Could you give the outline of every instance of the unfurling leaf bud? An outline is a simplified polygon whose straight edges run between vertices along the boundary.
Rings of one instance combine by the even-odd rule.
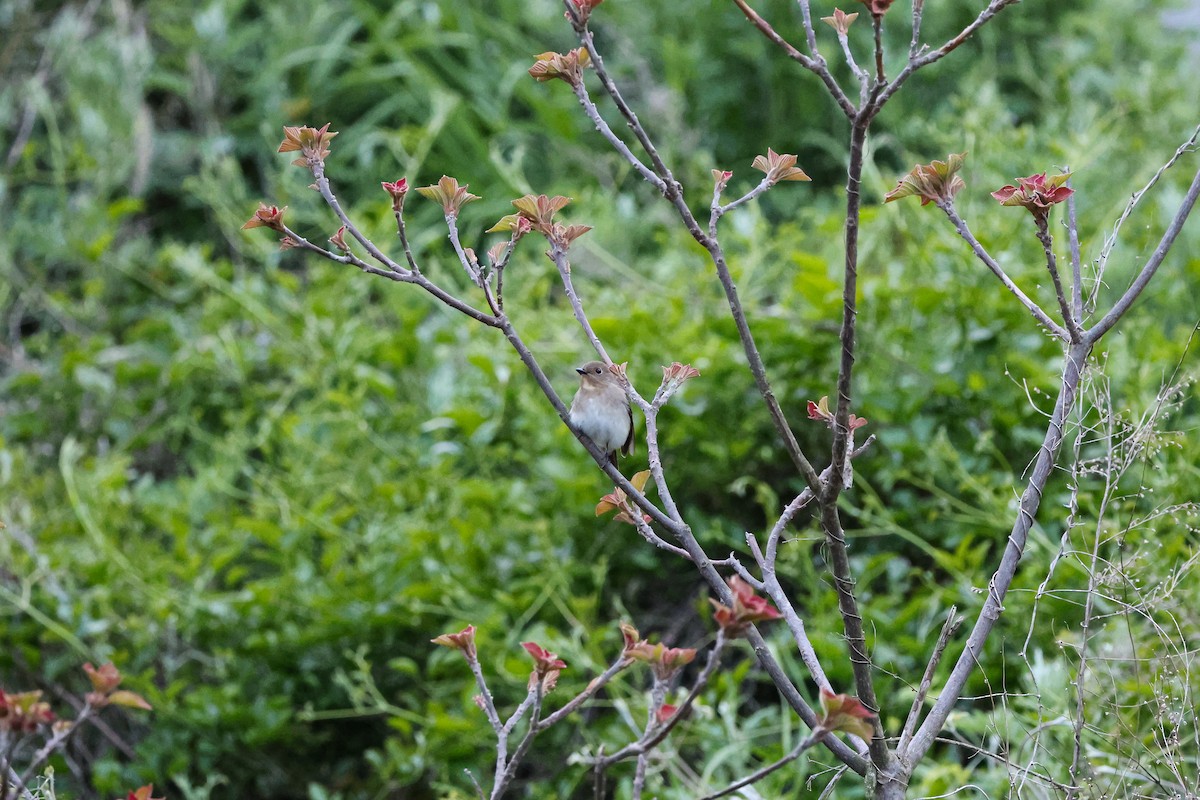
[[[783,181],[810,181],[811,179],[803,170],[796,167],[797,156],[789,154],[778,154],[770,147],[766,156],[762,155],[756,156],[752,163],[752,167],[766,173],[768,181],[773,184]]]
[[[869,742],[874,736],[874,730],[869,721],[874,719],[875,715],[856,698],[845,694],[835,694],[823,688],[820,693],[820,706],[822,714],[818,721],[818,727],[826,731],[840,731],[854,734]]]
[[[726,606],[710,598],[710,602],[714,607],[714,619],[727,637],[734,638],[744,635],[751,624],[778,619],[781,615],[768,600],[757,595],[751,586],[738,576],[732,576],[727,582],[733,595],[732,606]]]
[[[270,206],[260,203],[258,209],[250,219],[242,226],[243,230],[261,227],[266,227],[279,232],[283,232],[283,214],[287,211],[287,206],[280,208],[274,205]]]
[[[1004,206],[1020,206],[1029,210],[1038,221],[1044,221],[1053,205],[1063,202],[1075,192],[1065,185],[1071,175],[1070,171],[1048,177],[1045,172],[1017,179],[1017,186],[1007,185],[992,193],[992,196]]]
[[[443,175],[437,184],[416,189],[423,196],[441,204],[447,217],[457,217],[461,207],[467,203],[481,198],[468,192],[469,184],[460,185],[455,178]]]
[[[727,186],[728,182],[733,175],[733,171],[727,171],[716,169],[711,170],[714,181],[714,187],[717,194],[722,193]]]
[[[535,56],[535,64],[527,70],[531,77],[541,83],[555,79],[560,79],[574,87],[578,86],[582,80],[582,70],[590,65],[590,56],[587,50],[581,47],[562,54],[551,52],[545,52]]]
[[[394,182],[381,182],[382,188],[391,196],[393,211],[398,213],[402,210],[404,199],[408,190],[407,178],[401,178]]]
[[[329,141],[339,134],[328,130],[330,122],[319,129],[315,129],[307,126],[292,127],[284,126],[285,138],[278,149],[280,153],[299,151],[302,156],[292,161],[294,165],[307,167],[311,169],[318,165],[323,164],[325,158],[330,154]]]
[[[431,640],[432,643],[460,651],[469,662],[476,660],[475,629],[474,625],[469,625],[458,633],[449,633],[440,635]]]
[[[835,29],[839,36],[846,36],[850,26],[858,16],[858,13],[852,13],[848,14],[839,9],[835,9],[833,15],[829,17],[822,17],[821,20],[825,22]]]
[[[945,161],[934,161],[927,165],[917,165],[899,181],[897,186],[884,197],[885,203],[908,196],[917,196],[921,198],[921,204],[951,202],[959,191],[965,187],[963,179],[957,174],[964,164],[966,152],[959,154],[950,154]]]
[[[337,231],[329,240],[332,244],[344,253],[349,253],[349,248],[345,240],[346,226],[342,225]]]

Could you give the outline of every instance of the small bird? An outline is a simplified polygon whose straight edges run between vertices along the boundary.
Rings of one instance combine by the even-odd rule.
[[[611,463],[615,465],[617,450],[623,455],[630,455],[634,450],[633,418],[627,397],[617,377],[604,362],[591,361],[576,369],[581,377],[581,384],[572,402],[569,414],[571,422],[594,441],[597,446],[608,455]]]

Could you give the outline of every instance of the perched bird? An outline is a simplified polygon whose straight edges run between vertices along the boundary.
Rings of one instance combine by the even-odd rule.
[[[595,442],[598,447],[608,455],[611,463],[616,464],[616,454],[618,450],[624,455],[631,455],[634,445],[632,412],[626,395],[617,377],[604,362],[591,361],[576,369],[581,377],[581,384],[572,402],[569,415],[572,423]]]

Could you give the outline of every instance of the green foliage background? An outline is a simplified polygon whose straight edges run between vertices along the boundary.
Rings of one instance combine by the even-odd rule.
[[[283,124],[324,124],[340,130],[328,168],[342,201],[379,242],[390,242],[391,211],[377,183],[405,176],[416,186],[452,173],[485,199],[466,208],[460,227],[480,252],[494,241],[480,233],[526,191],[573,196],[566,218],[596,227],[574,248],[574,273],[597,330],[643,391],[657,385],[659,364],[690,362],[703,372],[663,415],[663,445],[677,500],[711,554],[744,549],[744,531],[762,532],[800,485],[775,442],[709,264],[660,201],[603,145],[562,85],[536,85],[525,73],[533,53],[572,46],[559,6],[549,0],[278,3],[44,4],[15,0],[0,8],[0,158],[0,521],[0,686],[82,689],[80,663],[114,660],[157,710],[109,717],[132,759],[92,732],[82,795],[107,797],[152,780],[171,797],[468,797],[465,767],[486,776],[491,741],[461,659],[427,640],[472,622],[500,703],[520,697],[529,666],[517,642],[537,639],[571,663],[560,690],[578,689],[618,651],[622,618],[681,646],[708,641],[704,593],[692,572],[591,511],[607,488],[502,340],[413,290],[287,252],[260,231],[238,230],[260,199],[288,206],[293,225],[319,239],[337,227],[277,148]],[[1076,173],[1085,258],[1093,258],[1124,203],[1191,132],[1200,100],[1182,35],[1161,28],[1161,2],[1023,3],[900,93],[881,118],[868,155],[857,410],[878,436],[846,501],[862,600],[878,661],[886,727],[898,730],[933,637],[953,602],[972,619],[1012,518],[1014,488],[1041,439],[1058,353],[930,209],[880,199],[911,164],[969,150],[961,209],[988,248],[1047,304],[1032,227],[1022,212],[996,208],[986,193],[1019,175],[1069,165]],[[734,169],[733,190],[751,185],[750,160],[768,147],[797,154],[814,183],[783,185],[726,221],[727,249],[778,394],[812,453],[824,448],[824,429],[802,422],[804,402],[833,392],[846,125],[815,81],[768,46],[729,3],[654,4],[609,0],[593,24],[610,64],[697,207],[707,202],[710,168]],[[1060,542],[1067,488],[1053,483],[1018,586],[971,694],[1015,693],[963,704],[951,732],[993,750],[1073,707],[1071,638],[1082,613],[1069,591],[1087,580],[1076,558],[1060,566],[1026,648],[1032,596]],[[788,750],[800,731],[741,651],[656,768],[661,797],[695,797]],[[1194,223],[1140,306],[1105,349],[1115,410],[1134,420],[1172,373],[1190,374],[1200,260]],[[517,255],[507,282],[511,314],[564,396],[573,390],[571,367],[589,356],[550,266],[530,239]],[[634,674],[589,718],[541,737],[517,795],[582,797],[589,777],[568,755],[631,739],[646,703]],[[852,685],[818,535],[806,525],[782,555],[785,572],[835,685]],[[1165,497],[1181,503],[1196,495],[1195,445],[1186,435],[1153,448],[1114,517],[1127,522]],[[1152,248],[1196,166],[1194,156],[1169,175],[1126,227],[1102,296],[1114,298]],[[1182,513],[1130,533],[1127,550],[1151,590],[1197,543]],[[917,774],[922,795],[973,784],[1014,794],[1006,770],[969,749],[944,748]],[[437,280],[467,293],[434,206],[415,197],[408,205],[416,253]],[[1154,715],[1128,715],[1088,729],[1089,747],[1117,732],[1154,750]],[[974,15],[962,4],[930,4],[926,39],[941,42]],[[1195,581],[1175,587],[1166,604],[1184,640],[1197,632]],[[1043,769],[1064,781],[1070,734],[1050,732]],[[1125,620],[1124,645],[1155,665],[1156,639]],[[764,796],[795,796],[804,779],[790,772],[763,783]],[[1142,676],[1110,689],[1156,703],[1160,685]],[[889,21],[890,53],[900,55],[908,37],[901,3]],[[795,38],[794,8],[778,1],[760,9]],[[1168,426],[1189,432],[1198,418],[1189,394]],[[1084,486],[1082,516],[1095,511],[1095,486]],[[860,24],[851,37],[864,54],[869,32]],[[1121,762],[1123,780],[1147,780]]]

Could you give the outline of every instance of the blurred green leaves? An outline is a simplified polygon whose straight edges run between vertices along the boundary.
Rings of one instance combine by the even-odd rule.
[[[78,692],[78,664],[113,660],[156,712],[119,722],[137,757],[101,756],[93,782],[104,796],[152,779],[189,797],[451,796],[490,750],[466,669],[427,640],[472,623],[501,704],[520,697],[529,667],[517,643],[532,637],[567,660],[563,694],[612,660],[621,618],[677,647],[705,644],[704,600],[690,569],[646,548],[631,528],[592,515],[610,485],[585,459],[502,340],[413,291],[297,255],[237,230],[260,201],[287,205],[298,230],[321,241],[338,227],[276,148],[282,125],[333,123],[342,132],[328,166],[336,192],[379,244],[395,241],[390,205],[377,184],[404,176],[421,186],[453,173],[485,198],[462,209],[464,243],[484,252],[484,229],[525,193],[563,194],[595,229],[573,247],[573,274],[597,331],[643,392],[676,360],[701,371],[661,413],[665,465],[685,514],[711,553],[738,550],[800,486],[764,415],[709,263],[653,196],[601,143],[563,85],[538,85],[524,73],[534,53],[573,46],[556,2],[266,4],[218,0],[196,7],[160,2],[46,8],[17,2],[0,57],[0,158],[0,520],[1,678],[22,675]],[[889,671],[914,678],[950,604],[972,612],[1012,517],[1012,488],[1039,442],[1057,354],[936,215],[881,199],[911,164],[970,149],[957,202],[979,237],[1032,296],[1050,299],[1027,220],[995,212],[988,192],[1047,163],[1073,169],[1087,260],[1094,257],[1114,215],[1190,131],[1198,88],[1146,4],[1109,0],[1090,4],[1023,4],[906,87],[884,115],[867,157],[856,409],[880,439],[860,460],[846,512],[872,648]],[[665,7],[609,0],[592,20],[611,67],[697,202],[706,202],[711,168],[733,169],[735,190],[767,144],[795,153],[815,182],[801,195],[779,191],[723,220],[723,240],[778,395],[809,452],[825,452],[827,429],[803,419],[805,402],[834,390],[841,262],[842,124],[816,86],[755,36],[725,3]],[[712,789],[789,750],[803,734],[741,654],[681,728],[666,796],[689,797],[695,768]],[[1174,366],[1188,371],[1200,264],[1195,227],[1107,352],[1120,407],[1145,405]],[[1068,595],[1046,595],[1027,668],[1008,639],[1024,636],[1034,592],[1059,544],[1063,482],[1054,484],[1000,642],[988,654],[1009,672],[1066,688],[1074,662],[1057,644],[1081,613]],[[563,394],[587,353],[552,269],[534,246],[521,245],[505,278],[510,313]],[[645,700],[636,681],[619,684],[583,730],[556,729],[538,742],[547,796],[568,797],[588,780],[570,754],[619,741],[644,722]],[[819,537],[803,524],[783,548],[780,564],[835,686],[852,683]],[[1126,228],[1104,290],[1115,296],[1153,244],[1185,176],[1171,174]],[[451,286],[460,280],[434,203],[410,203],[410,233],[425,270]],[[978,703],[954,718],[964,736],[1030,728],[1062,707],[1047,694],[1001,715]],[[920,777],[926,795],[971,781],[996,790],[1005,772],[947,755]],[[1187,452],[1167,447],[1148,462],[1141,483],[1194,497],[1197,471]],[[884,726],[895,731],[913,696],[904,682],[881,676]],[[1152,534],[1178,560],[1195,544],[1186,522],[1165,518]],[[953,34],[971,15],[958,7],[925,15],[931,42]],[[1055,586],[1077,587],[1086,571],[1074,560],[1060,566]],[[794,792],[796,778],[779,775],[762,791]],[[1187,399],[1177,425],[1194,428],[1196,407]],[[1147,500],[1130,494],[1121,510],[1144,514]],[[774,19],[789,20],[790,4],[766,4]],[[1141,631],[1134,647],[1150,654],[1154,637]]]

